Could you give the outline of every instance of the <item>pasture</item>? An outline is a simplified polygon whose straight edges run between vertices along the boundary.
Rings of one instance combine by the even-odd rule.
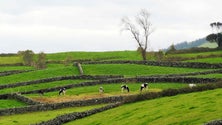
[[[17,114],[5,115],[0,116],[0,124],[8,125],[19,124],[32,124],[53,119],[60,115],[76,112],[83,112],[87,110],[98,108],[111,103],[117,103],[120,101],[112,101],[97,103],[97,100],[93,101],[87,106],[76,106],[72,101],[82,101],[87,104],[87,100],[99,99],[103,100],[109,97],[125,97],[133,95],[139,95],[145,93],[156,93],[171,89],[179,89],[188,88],[188,83],[194,83],[200,87],[208,83],[204,80],[209,80],[208,84],[213,84],[222,80],[222,73],[212,71],[216,70],[210,67],[200,68],[194,68],[188,65],[185,67],[156,65],[122,64],[115,63],[113,64],[106,63],[102,64],[87,64],[82,63],[82,68],[85,75],[81,76],[77,67],[73,65],[74,61],[83,62],[87,62],[113,60],[141,60],[140,54],[135,51],[114,51],[112,52],[67,52],[46,54],[47,68],[38,70],[31,66],[12,65],[18,63],[22,63],[22,58],[16,55],[10,56],[5,56],[0,58],[0,72],[18,70],[20,71],[27,70],[31,71],[13,74],[9,74],[5,76],[0,76],[0,110],[10,110]],[[170,97],[159,97],[155,99],[141,101],[121,104],[121,106],[105,111],[77,120],[72,121],[66,124],[162,124],[163,122],[166,124],[202,124],[217,119],[221,119],[221,110],[218,106],[222,103],[221,96],[221,89],[210,90],[201,92],[194,92],[197,90],[190,88],[194,93],[182,94]],[[191,60],[185,60],[189,62],[203,62],[209,64],[221,64],[221,60],[220,56],[222,51],[216,50],[217,51],[179,54],[170,54],[163,58],[171,57],[194,58]],[[41,105],[62,103],[62,105],[72,104],[60,109],[53,109],[42,111],[37,111],[22,113],[17,112],[13,109],[20,108],[25,108],[32,105],[15,98],[8,98],[3,94],[17,93],[26,98],[38,103],[43,103]],[[140,85],[145,82],[149,82],[149,89],[140,93]],[[121,92],[121,85],[125,84],[130,88],[130,92]],[[58,95],[59,89],[64,87],[66,88],[66,95]],[[149,60],[156,60],[155,54],[148,54]],[[102,85],[104,89],[104,93],[99,93],[99,89]],[[68,65],[63,64],[67,59],[71,60]],[[190,81],[184,81],[184,78],[190,78]],[[44,91],[43,95],[38,94],[39,91]],[[158,81],[159,78],[167,80],[165,81]],[[210,72],[205,74],[202,72]],[[189,75],[193,73],[197,75]],[[77,78],[71,78],[72,76]],[[156,79],[151,81],[151,79]]]
[[[187,62],[198,62],[211,63],[213,64],[222,63],[222,57],[215,57],[213,58],[206,58],[200,59],[190,60],[185,61]]]
[[[16,101],[18,100],[10,99],[0,99],[0,105],[1,103],[0,108],[0,109],[9,108],[19,107],[26,106],[26,104],[22,102]]]
[[[179,74],[193,72],[206,71],[210,69],[201,69],[183,68],[173,67],[155,66],[144,65],[128,64],[97,64],[93,65],[91,64],[89,65],[84,65],[82,66],[85,73],[86,74],[100,75],[104,74],[113,75],[118,75],[133,76],[150,75],[155,75],[172,74]]]
[[[37,90],[42,89],[46,89],[52,87],[57,87],[66,85],[71,84],[77,84],[85,81],[87,80],[64,80],[60,81],[50,82],[45,83],[41,83],[30,85],[16,87],[10,88],[1,89],[0,92],[2,94],[17,92],[23,92]]]
[[[133,124],[137,125],[148,124],[153,124],[157,125],[162,124],[166,125],[179,124],[202,124],[207,122],[213,119],[221,119],[221,114],[222,110],[221,106],[222,98],[222,92],[221,94],[222,89],[218,89],[214,90],[211,90],[203,92],[194,93],[182,95],[178,95],[173,97],[166,97],[158,99],[151,100],[128,104],[100,113],[78,120],[65,124],[66,125],[80,124],[89,125],[95,124],[106,125],[119,124],[124,125]]]
[[[28,94],[27,97],[37,101],[43,101],[46,103],[51,103],[60,102],[60,100],[70,101],[73,100],[89,99],[96,98],[105,97],[123,95],[121,96],[132,94],[139,94],[140,92],[140,87],[141,83],[127,83],[130,89],[130,91],[129,93],[125,91],[123,92],[121,92],[121,85],[127,84],[125,83],[116,83],[114,84],[107,84],[101,85],[89,86],[75,88],[69,89],[66,91],[66,95],[60,96],[59,96],[57,91],[55,92],[51,92],[45,93],[43,97],[40,97],[39,94]],[[161,91],[165,89],[172,88],[180,88],[189,86],[187,84],[175,83],[150,83],[148,92],[157,92]],[[104,93],[100,94],[99,91],[99,87],[102,86],[104,89]]]
[[[42,112],[42,111],[37,112],[33,112],[16,115],[6,116],[0,116],[0,124],[5,125],[11,125],[26,124],[35,124],[35,123],[51,119],[59,115],[74,112],[79,112],[95,108],[103,106],[104,105],[97,105],[93,106],[89,106],[81,107],[82,108],[76,107],[66,108],[55,110]]]
[[[14,56],[2,57],[0,55],[0,65],[3,64],[9,64],[22,63],[22,58],[18,56]]]
[[[73,75],[78,74],[78,71],[76,67],[70,66],[68,67],[51,68],[43,70],[37,70],[29,72],[18,74],[2,77],[0,77],[0,81],[1,81],[0,85],[5,84],[12,84],[17,82],[21,82],[35,80],[46,78],[48,78],[58,76]]]

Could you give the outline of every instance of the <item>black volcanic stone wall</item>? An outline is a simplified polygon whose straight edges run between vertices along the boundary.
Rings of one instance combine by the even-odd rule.
[[[31,105],[42,104],[39,102],[37,102],[31,99],[26,97],[19,94],[14,94],[16,93],[13,94],[9,94],[12,96],[10,97],[19,101],[24,102],[29,105]]]
[[[5,76],[9,75],[22,73],[27,72],[34,71],[32,70],[12,70],[10,71],[6,71],[0,72],[0,76]]]
[[[201,91],[212,90],[218,88],[222,88],[222,86],[221,82],[217,82],[219,83],[209,84],[205,84],[201,86],[191,87],[193,88],[188,87],[177,89],[167,89],[160,92],[154,92],[142,93],[133,95],[121,96],[114,96],[110,97],[98,98],[86,100],[82,100],[67,102],[58,103],[50,104],[38,104],[25,107],[15,108],[5,109],[1,109],[0,112],[0,116],[4,115],[19,114],[29,112],[39,111],[43,111],[59,109],[67,107],[84,106],[100,104],[114,103],[119,102],[126,103],[130,103],[139,101],[152,99],[161,97],[170,96],[174,96],[178,94],[183,94],[193,92],[197,92]]]
[[[55,87],[51,88],[36,90],[31,91],[21,92],[21,94],[28,94],[37,93],[41,90],[41,91],[46,92],[59,91],[60,88],[66,88],[67,90],[71,88],[78,87],[91,86],[95,85],[112,84],[116,83],[116,84],[120,83],[135,82],[139,83],[148,82],[154,83],[159,82],[170,82],[175,83],[175,82],[183,84],[184,83],[194,83],[199,84],[212,82],[216,82],[222,79],[208,78],[204,78],[186,77],[134,77],[132,78],[114,78],[105,80],[101,80],[89,82],[85,82],[77,84],[71,84],[63,86]]]
[[[94,76],[88,75],[82,75],[78,76],[64,76],[49,78],[44,79],[36,80],[31,81],[23,82],[8,84],[0,85],[0,89],[9,88],[15,87],[28,85],[42,83],[57,81],[68,80],[73,79],[71,80],[78,79],[94,80],[106,79],[115,78],[121,78],[124,76],[118,75],[98,75]]]
[[[188,87],[179,89],[168,89],[161,92],[152,92],[139,94],[133,95],[129,95],[122,98],[123,99],[122,102],[114,104],[109,105],[104,107],[91,110],[83,112],[76,112],[59,116],[53,119],[48,121],[42,122],[36,125],[60,125],[67,122],[82,118],[96,113],[104,111],[108,109],[116,107],[125,103],[129,103],[146,100],[162,97],[169,96],[174,96],[174,95],[187,93],[201,91],[210,90],[218,88],[222,88],[222,87],[221,83],[214,84],[216,85],[208,84],[203,86],[199,86],[191,88]],[[215,121],[208,125],[220,125],[221,121]]]
[[[0,66],[24,66],[24,64],[22,63],[17,63],[13,64],[0,64]]]
[[[52,110],[64,108],[69,107],[75,107],[86,106],[99,104],[103,104],[112,103],[120,102],[124,99],[123,98],[122,96],[112,96],[114,97],[110,97],[98,98],[86,100],[82,100],[67,102],[58,103],[50,104],[39,104],[23,107],[16,108],[4,109],[0,109],[0,116],[6,115],[19,114],[26,113],[26,112],[43,111]]]
[[[211,121],[203,125],[222,125],[222,120],[213,120],[215,121]]]
[[[120,106],[123,103],[116,103],[114,104],[110,104],[106,106],[99,108],[94,109],[83,112],[75,112],[63,115],[58,116],[55,118],[51,120],[43,122],[36,124],[37,125],[61,125],[70,121],[73,121],[74,120],[83,118],[97,113],[110,109]]]
[[[23,96],[19,94],[14,93],[12,94],[8,94],[0,95],[0,99],[14,99],[25,103],[29,105],[33,105],[40,104],[40,102],[38,102],[34,101],[29,98]]]

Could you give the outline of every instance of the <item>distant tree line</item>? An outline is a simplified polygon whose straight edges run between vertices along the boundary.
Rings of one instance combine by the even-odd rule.
[[[204,38],[203,38],[190,42],[185,41],[174,45],[173,43],[169,48],[165,49],[165,51],[171,50],[173,45],[173,48],[177,50],[188,49],[197,47],[205,43],[207,43],[207,40]]]
[[[36,58],[35,56],[36,54],[31,50],[27,50],[23,51],[19,51],[17,54],[22,57],[23,63],[24,65],[29,66],[33,66],[38,69],[45,69],[46,67],[46,54],[43,52],[42,52],[38,54],[37,55],[37,59],[34,58]]]

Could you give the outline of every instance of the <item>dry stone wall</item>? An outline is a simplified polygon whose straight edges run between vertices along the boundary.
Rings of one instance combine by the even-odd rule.
[[[26,113],[26,112],[43,111],[52,110],[64,108],[69,107],[75,107],[86,106],[99,104],[103,104],[112,103],[120,102],[124,99],[123,98],[122,96],[112,96],[114,97],[110,97],[98,98],[86,100],[82,100],[67,102],[58,103],[50,104],[40,104],[32,105],[24,107],[13,108],[7,109],[1,109],[0,112],[0,116],[6,115],[19,114]]]
[[[13,64],[0,64],[0,66],[24,66],[24,64],[22,63],[17,63]]]
[[[208,84],[203,86],[199,86],[191,88],[187,87],[188,88],[175,89],[171,89],[165,90],[161,92],[152,92],[141,94],[125,96],[121,102],[103,107],[83,112],[76,113],[76,112],[59,116],[53,119],[48,121],[42,122],[36,125],[60,125],[65,123],[71,121],[85,117],[99,112],[104,111],[108,109],[116,107],[125,103],[130,103],[139,101],[152,99],[162,97],[169,96],[173,96],[178,94],[194,92],[208,90],[219,88],[222,88],[222,87],[221,83],[214,84],[216,85]],[[214,125],[214,123],[221,123],[221,121],[216,121],[212,124],[208,124],[210,125]]]
[[[213,74],[217,73],[221,74],[222,72],[222,70],[221,69],[218,69],[214,70],[207,71],[195,72],[188,73],[178,74],[174,74],[160,75],[152,75],[148,77],[172,77],[183,76],[187,76],[202,75]],[[143,77],[147,77],[149,76],[145,76]]]
[[[160,92],[151,92],[133,95],[123,96],[114,96],[110,97],[98,98],[86,100],[82,100],[67,102],[51,104],[38,104],[25,107],[15,108],[5,109],[1,109],[0,112],[0,116],[4,115],[19,114],[28,112],[39,111],[43,111],[59,109],[67,107],[84,106],[100,104],[115,103],[119,102],[124,103],[130,103],[139,101],[152,99],[161,97],[170,96],[174,96],[174,95],[200,91],[211,90],[218,88],[222,88],[222,86],[221,82],[217,82],[219,83],[211,84],[206,84],[202,86],[198,86],[190,88],[188,87],[177,89],[170,89],[164,90]]]
[[[99,108],[94,109],[83,112],[75,112],[59,116],[58,116],[55,118],[51,120],[42,122],[35,125],[61,125],[70,121],[73,121],[74,120],[83,118],[97,113],[110,109],[120,106],[123,103],[116,103],[114,104],[110,104],[106,106]]]
[[[27,72],[34,71],[32,70],[13,70],[9,71],[6,71],[0,72],[0,76],[8,76],[9,75],[22,73]]]
[[[222,125],[222,120],[213,120],[215,121],[211,121],[203,125]]]
[[[29,105],[33,105],[40,104],[40,102],[37,102],[29,98],[23,96],[19,94],[14,93],[12,94],[8,94],[0,95],[0,99],[14,99],[25,103]]]
[[[94,80],[106,79],[113,78],[121,78],[124,76],[118,75],[98,75],[94,76],[88,75],[82,75],[78,76],[66,76],[56,77],[43,79],[30,81],[24,82],[15,83],[9,84],[0,85],[0,89],[10,88],[15,87],[28,85],[35,84],[50,82],[57,81],[67,80],[71,80],[72,78],[72,80],[79,79]]]
[[[204,78],[186,77],[133,77],[131,78],[115,78],[104,80],[100,80],[89,82],[85,82],[77,84],[71,84],[63,86],[56,87],[44,89],[36,90],[31,91],[21,92],[21,94],[26,94],[39,93],[40,90],[44,92],[48,92],[59,91],[59,89],[64,88],[68,89],[67,90],[71,88],[87,86],[99,85],[108,84],[114,84],[135,82],[140,83],[146,82],[153,83],[164,82],[175,83],[182,83],[180,84],[186,83],[184,84],[191,83],[201,84],[206,83],[213,83],[218,81],[222,79],[208,78]]]

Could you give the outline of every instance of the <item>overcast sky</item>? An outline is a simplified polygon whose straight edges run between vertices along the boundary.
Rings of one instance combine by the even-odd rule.
[[[121,18],[125,16],[132,18],[143,8],[148,10],[151,14],[150,20],[151,18],[152,25],[155,30],[150,37],[150,50],[157,50],[168,47],[170,44],[186,41],[192,41],[204,37],[212,32],[209,25],[211,22],[222,21],[222,0],[139,0],[0,0],[0,53],[10,53],[22,50],[30,49],[37,53],[42,51],[47,52],[78,51],[104,51],[127,50],[134,50],[138,47],[136,43],[129,32],[121,32]]]

